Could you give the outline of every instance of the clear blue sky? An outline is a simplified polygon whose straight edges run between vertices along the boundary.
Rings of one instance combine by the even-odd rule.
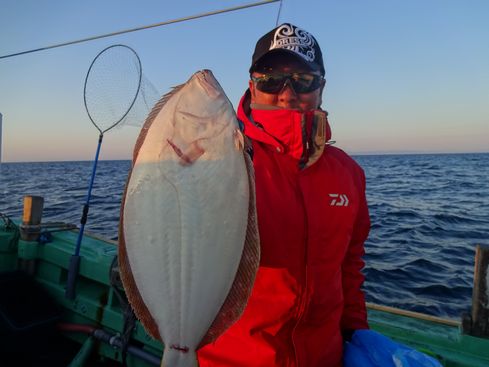
[[[327,83],[322,106],[329,111],[333,134],[338,146],[351,153],[398,152],[489,152],[489,0],[344,0],[284,0],[280,20],[294,23],[311,32],[320,43],[325,58]],[[162,94],[186,80],[197,70],[207,68],[212,70],[235,106],[247,86],[250,59],[256,40],[275,26],[279,3],[268,5],[40,52],[0,60],[0,111],[3,115],[3,161],[93,160],[99,132],[90,123],[83,105],[83,83],[90,63],[98,52],[109,45],[120,43],[133,47],[141,58],[144,74]],[[182,0],[177,1],[147,0],[64,1],[2,0],[0,4],[0,55],[12,53],[253,2],[249,0],[224,1]],[[106,134],[100,159],[129,159],[139,128],[128,126]]]

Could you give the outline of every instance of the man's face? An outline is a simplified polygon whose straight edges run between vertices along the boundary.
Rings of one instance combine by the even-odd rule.
[[[320,106],[322,99],[322,93],[325,83],[323,78],[319,88],[307,93],[299,93],[295,92],[288,81],[278,93],[267,93],[259,90],[253,80],[249,80],[249,86],[251,93],[251,103],[270,105],[286,109],[294,109],[304,111],[316,109]],[[274,74],[303,73],[320,75],[320,72],[313,72],[309,70],[299,61],[296,58],[281,54],[272,54],[266,59],[264,65],[256,69],[261,70],[252,73],[252,77],[261,77],[269,73]]]

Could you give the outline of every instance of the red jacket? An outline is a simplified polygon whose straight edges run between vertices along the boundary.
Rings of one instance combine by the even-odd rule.
[[[341,366],[343,341],[341,331],[368,328],[364,297],[360,288],[364,278],[361,272],[363,265],[364,243],[369,231],[370,223],[365,194],[365,180],[363,171],[343,150],[327,145],[319,159],[309,167],[300,170],[299,165],[304,149],[301,121],[303,113],[289,110],[252,110],[253,123],[245,112],[249,91],[241,100],[237,116],[245,125],[245,134],[253,141],[253,158],[256,180],[256,196],[261,248],[260,266],[251,296],[242,317],[213,343],[198,350],[199,367],[259,367],[284,366],[329,367]],[[326,140],[330,139],[331,133],[328,125]]]

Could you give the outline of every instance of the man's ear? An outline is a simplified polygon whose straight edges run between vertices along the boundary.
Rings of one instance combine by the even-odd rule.
[[[249,88],[251,96],[251,101],[253,104],[255,97],[255,86],[252,80],[249,80]]]

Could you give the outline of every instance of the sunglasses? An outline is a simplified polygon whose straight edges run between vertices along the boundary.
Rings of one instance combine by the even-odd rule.
[[[295,93],[309,93],[319,88],[323,79],[323,76],[306,73],[291,73],[289,74],[267,74],[260,76],[251,76],[251,78],[255,84],[256,88],[261,92],[275,94],[280,92],[288,81]]]

